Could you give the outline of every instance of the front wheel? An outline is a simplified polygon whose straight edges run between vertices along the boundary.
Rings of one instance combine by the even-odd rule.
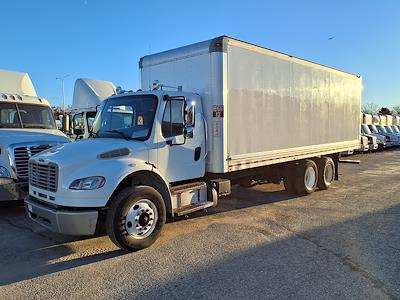
[[[107,233],[112,241],[120,248],[130,251],[139,250],[148,247],[154,243],[158,237],[166,221],[166,210],[164,200],[158,191],[151,187],[146,186],[128,187],[118,193],[112,202],[106,218],[106,225]]]

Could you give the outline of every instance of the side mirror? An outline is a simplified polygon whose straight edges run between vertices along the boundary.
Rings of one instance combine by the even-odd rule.
[[[184,134],[185,138],[189,139],[193,138],[194,134],[193,135],[194,128],[191,126],[189,126],[185,128]]]
[[[185,114],[185,126],[188,127],[193,127],[195,123],[195,102],[193,101],[188,102],[190,103],[186,103]]]
[[[65,132],[69,132],[71,128],[70,127],[70,116],[68,114],[64,114],[62,118],[62,131]]]

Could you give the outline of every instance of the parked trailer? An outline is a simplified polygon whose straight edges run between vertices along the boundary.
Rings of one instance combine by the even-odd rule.
[[[172,218],[217,205],[219,196],[229,195],[231,183],[243,184],[260,180],[278,182],[283,178],[285,187],[289,192],[301,195],[312,193],[316,188],[327,189],[338,176],[338,160],[340,152],[357,148],[360,137],[360,115],[361,81],[360,77],[224,36],[218,38],[141,58],[140,65],[143,92],[122,92],[103,101],[93,127],[93,139],[72,143],[30,159],[30,194],[25,201],[27,212],[31,219],[58,233],[90,235],[94,233],[99,219],[105,219],[108,234],[113,242],[123,249],[134,250],[145,248],[156,240],[167,218]],[[54,168],[56,175],[43,179],[54,184],[56,189],[37,184],[41,179],[35,170],[39,168]],[[296,116],[288,122],[287,115]]]

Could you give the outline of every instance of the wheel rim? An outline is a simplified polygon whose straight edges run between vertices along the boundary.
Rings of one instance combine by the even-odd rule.
[[[333,166],[331,164],[327,164],[329,165],[326,165],[325,170],[325,180],[327,183],[331,183],[332,182],[334,178],[332,177],[334,177],[333,173],[334,175]]]
[[[133,237],[137,239],[143,239],[149,236],[154,230],[156,226],[158,218],[158,214],[157,209],[155,205],[151,200],[147,199],[141,199],[132,205],[128,212],[126,216],[125,223],[125,227],[128,234]]]
[[[316,172],[314,168],[313,167],[309,167],[306,169],[305,176],[305,183],[306,187],[308,190],[312,190],[315,186],[316,178]]]

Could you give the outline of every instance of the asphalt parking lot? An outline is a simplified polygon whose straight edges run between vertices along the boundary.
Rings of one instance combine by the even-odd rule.
[[[118,250],[106,236],[87,238],[67,237],[53,234],[28,221],[22,207],[0,207],[0,299],[21,299],[68,298],[72,299],[103,298],[134,299],[153,298],[232,298],[263,299],[275,298],[318,299],[400,299],[400,151],[392,150],[383,152],[350,157],[362,160],[360,164],[340,164],[341,179],[330,191],[319,191],[307,197],[295,197],[285,192],[282,185],[265,184],[250,188],[235,188],[231,197],[220,200],[220,206],[205,214],[199,213],[189,219],[167,224],[161,238],[150,248],[134,253],[128,253]]]

